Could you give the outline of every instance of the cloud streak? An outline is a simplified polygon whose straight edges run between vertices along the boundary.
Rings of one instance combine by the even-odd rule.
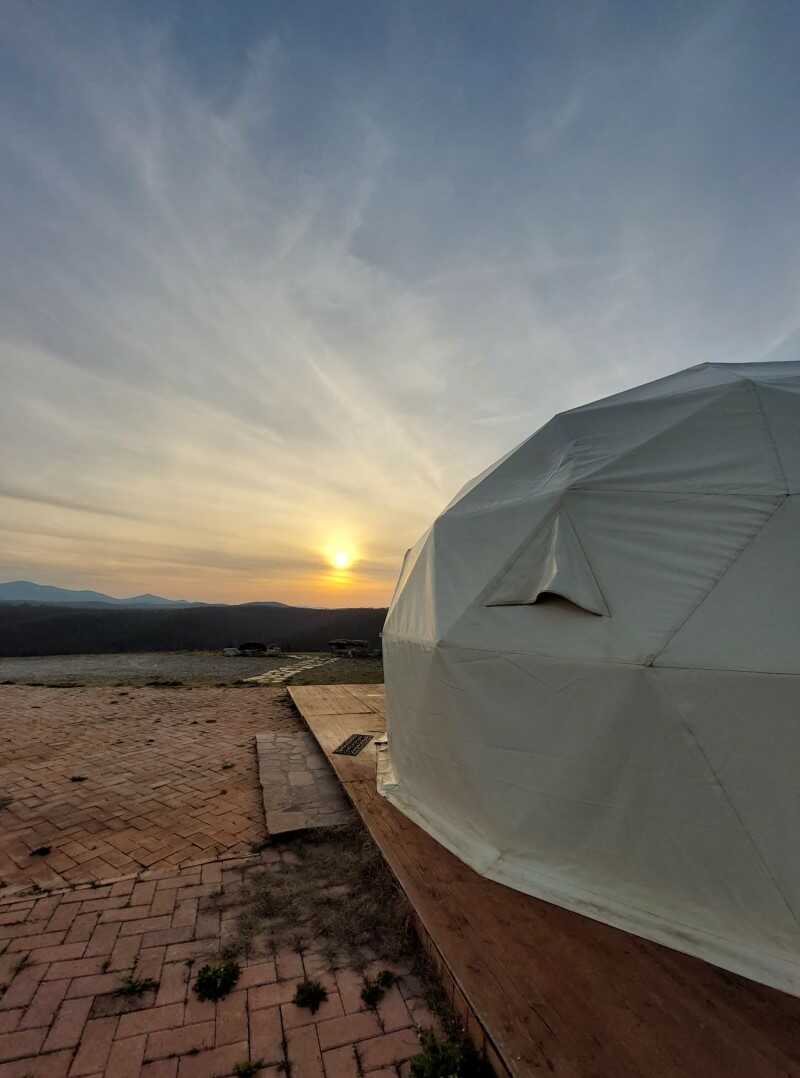
[[[310,603],[385,602],[404,551],[462,483],[559,409],[705,359],[748,359],[797,327],[798,226],[791,172],[800,163],[789,103],[796,91],[786,26],[763,27],[755,8],[731,3],[675,10],[654,30],[630,11],[616,19],[600,4],[579,18],[512,4],[502,25],[476,7],[451,25],[426,7],[346,8],[285,15],[266,5],[242,6],[240,19],[216,5],[126,6],[20,4],[3,27],[0,126],[8,163],[0,176],[5,256],[0,274],[0,430],[0,575],[126,593],[153,591],[231,601],[268,598]],[[324,551],[335,540],[356,548],[362,560],[345,580],[325,568]],[[770,86],[756,78],[769,65]]]

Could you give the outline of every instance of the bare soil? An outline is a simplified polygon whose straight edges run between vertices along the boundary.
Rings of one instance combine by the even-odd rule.
[[[141,687],[153,682],[180,682],[184,684],[208,686],[234,683],[290,663],[291,659],[285,655],[267,659],[227,657],[218,652],[150,652],[94,655],[75,655],[11,658],[0,658],[0,684],[10,681],[19,684],[49,685],[120,686]]]

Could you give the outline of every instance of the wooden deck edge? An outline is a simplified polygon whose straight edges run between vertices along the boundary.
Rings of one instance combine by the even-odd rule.
[[[449,1003],[462,1026],[465,1034],[475,1049],[491,1068],[497,1078],[513,1078],[512,1073],[506,1064],[494,1041],[463,990],[460,986],[459,982],[412,903],[396,874],[387,860],[391,872],[398,886],[405,896],[412,910],[415,931],[422,946],[436,970]]]

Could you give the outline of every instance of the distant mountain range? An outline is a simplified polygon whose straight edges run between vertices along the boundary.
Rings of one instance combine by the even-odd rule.
[[[74,590],[39,584],[29,581],[0,582],[0,602],[27,602],[76,605],[101,604],[120,606],[153,607],[184,607],[196,605],[204,605],[185,600],[173,600],[150,594],[144,594],[126,598],[118,598],[99,592],[88,590]]]
[[[126,598],[117,598],[97,591],[67,589],[25,581],[0,582],[0,602],[58,604],[81,606],[98,604],[111,605],[118,607],[173,608],[213,605],[219,606],[228,604],[211,604],[195,601],[170,599],[148,593]],[[285,607],[286,604],[272,601],[254,604],[273,607]]]

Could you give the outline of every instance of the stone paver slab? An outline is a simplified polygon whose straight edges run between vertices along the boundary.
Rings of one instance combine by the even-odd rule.
[[[271,836],[279,836],[306,829],[331,826],[351,822],[356,816],[343,789],[312,735],[307,730],[297,730],[289,736],[272,732],[257,735],[256,740],[259,772],[267,829]]]

